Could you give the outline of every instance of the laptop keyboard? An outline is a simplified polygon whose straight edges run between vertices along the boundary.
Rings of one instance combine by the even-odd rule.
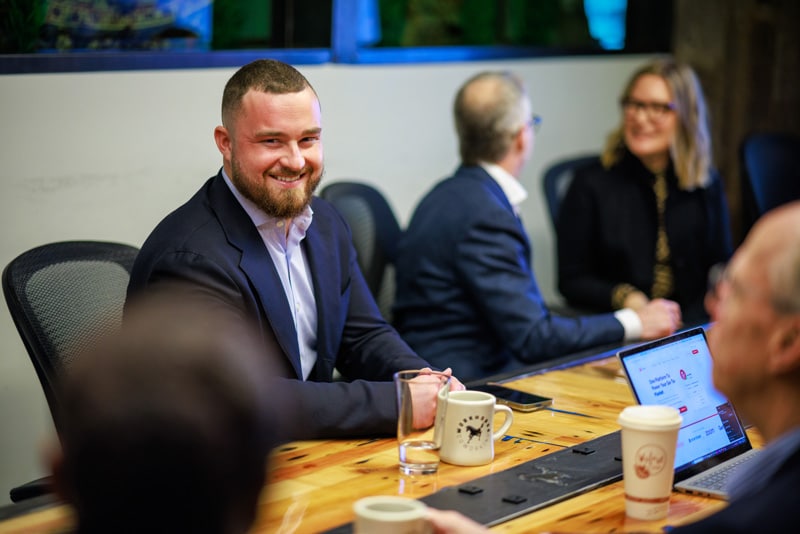
[[[756,450],[754,449],[746,453],[731,459],[723,464],[712,469],[705,474],[694,479],[694,485],[714,490],[724,490],[732,473],[755,456],[751,453]]]

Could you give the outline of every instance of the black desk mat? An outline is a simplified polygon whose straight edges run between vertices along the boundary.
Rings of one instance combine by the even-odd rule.
[[[529,461],[504,471],[488,475],[457,486],[447,487],[419,500],[434,508],[456,510],[482,524],[492,526],[622,479],[621,447],[619,431]],[[333,534],[343,534],[352,532],[352,524],[348,523],[326,532]]]

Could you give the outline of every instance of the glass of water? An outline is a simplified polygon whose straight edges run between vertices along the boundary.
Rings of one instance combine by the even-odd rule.
[[[400,471],[405,474],[412,475],[437,473],[441,440],[440,432],[443,424],[450,386],[450,377],[440,372],[425,370],[398,371],[394,376],[398,407],[398,424],[397,429]]]

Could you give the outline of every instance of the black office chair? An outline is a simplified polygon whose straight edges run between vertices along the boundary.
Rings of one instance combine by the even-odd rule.
[[[757,218],[769,210],[787,202],[800,198],[800,136],[785,133],[755,132],[745,136],[740,146],[742,201],[742,215],[744,219],[744,230],[748,231]]]
[[[566,194],[573,179],[575,171],[596,161],[599,159],[599,155],[593,154],[559,160],[546,169],[543,176],[543,188],[548,208],[553,226],[556,227],[557,218],[561,202]]]
[[[588,154],[559,160],[549,166],[544,172],[542,184],[553,229],[557,229],[557,224],[560,205],[568,190],[574,177],[575,171],[599,160],[599,154]],[[550,302],[548,306],[550,311],[562,316],[576,317],[587,314],[586,311],[565,304]]]
[[[360,268],[384,318],[391,322],[391,309],[395,293],[394,266],[397,245],[401,232],[400,226],[387,200],[377,189],[364,183],[348,181],[327,184],[318,195],[333,204],[346,220],[351,229]]]
[[[2,274],[3,292],[13,320],[31,360],[42,387],[57,429],[59,425],[57,413],[58,400],[55,385],[62,374],[78,354],[92,343],[119,327],[131,268],[138,251],[136,247],[117,243],[89,241],[68,241],[43,245],[22,253],[8,264]],[[50,492],[48,477],[12,489],[10,495],[13,503]]]

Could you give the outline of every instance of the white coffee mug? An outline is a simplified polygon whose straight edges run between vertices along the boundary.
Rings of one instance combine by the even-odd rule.
[[[353,509],[355,514],[354,530],[355,534],[428,534],[432,532],[432,527],[426,518],[427,508],[423,502],[414,499],[396,496],[373,496],[360,499],[354,503]]]
[[[463,391],[451,391],[446,401],[446,409],[443,423],[437,421],[437,426],[442,423],[440,457],[442,461],[456,465],[469,466],[488,464],[494,459],[494,442],[502,437],[513,422],[513,411],[507,406],[497,404],[494,396],[485,392],[465,390]],[[493,420],[496,412],[504,412],[505,418],[499,430],[493,433]]]

